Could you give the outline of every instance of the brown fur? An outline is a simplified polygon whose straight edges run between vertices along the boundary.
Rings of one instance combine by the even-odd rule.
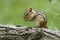
[[[43,12],[39,11],[37,12],[35,11],[31,8],[30,8],[26,10],[24,14],[24,19],[28,21],[35,21],[36,22],[36,26],[42,28],[48,28],[46,27],[47,21],[47,17],[46,16]]]

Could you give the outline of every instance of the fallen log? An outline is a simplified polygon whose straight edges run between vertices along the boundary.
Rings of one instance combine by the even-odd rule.
[[[22,26],[18,27],[14,25],[7,24],[3,25],[5,24],[0,24],[0,40],[60,40],[60,31],[56,30],[47,29],[43,28],[34,28],[33,26],[33,28]]]

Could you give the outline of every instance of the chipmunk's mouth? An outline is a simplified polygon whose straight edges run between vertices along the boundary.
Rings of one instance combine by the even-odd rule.
[[[26,19],[23,20],[26,21],[30,21],[32,20]]]
[[[24,21],[28,21],[29,19],[29,17],[27,16],[22,18],[24,18]]]
[[[28,19],[24,17],[24,21],[27,21]]]

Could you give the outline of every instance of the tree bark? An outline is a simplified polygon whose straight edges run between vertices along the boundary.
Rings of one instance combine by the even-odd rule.
[[[5,24],[0,24],[0,40],[60,40],[60,31],[56,30],[47,29],[45,28],[32,28],[23,26],[17,27],[14,25],[7,24],[3,25]]]

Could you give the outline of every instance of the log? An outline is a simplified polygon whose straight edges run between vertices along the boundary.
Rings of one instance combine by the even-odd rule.
[[[33,27],[33,28],[25,26],[21,26],[20,24],[20,27],[15,26],[17,25],[4,24],[0,24],[0,40],[60,40],[60,31],[56,30],[54,30],[43,28],[37,28]]]

